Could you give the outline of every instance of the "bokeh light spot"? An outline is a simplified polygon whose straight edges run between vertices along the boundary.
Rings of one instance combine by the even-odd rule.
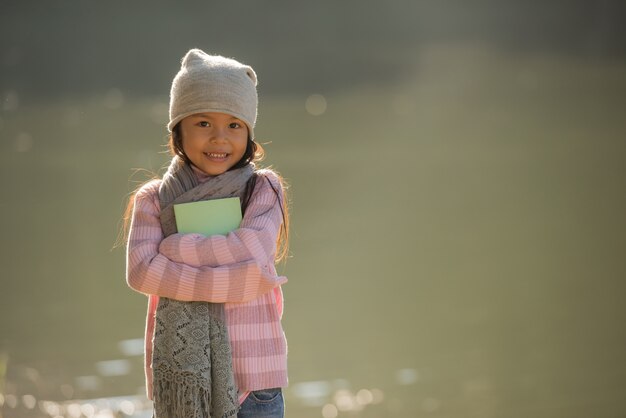
[[[4,96],[2,103],[2,109],[6,111],[10,111],[15,110],[19,107],[19,98],[18,94],[14,91],[7,91]]]
[[[110,409],[102,409],[104,410],[100,410],[94,417],[95,418],[115,418],[114,414],[113,413]]]
[[[62,384],[60,388],[63,395],[68,399],[72,398],[74,395],[74,389],[71,385],[67,384]]]
[[[22,402],[24,406],[28,409],[32,409],[35,408],[37,402],[34,396],[29,394],[27,394],[22,396]]]
[[[338,411],[336,406],[332,404],[326,404],[322,409],[322,414],[323,418],[336,418],[338,415]]]
[[[314,116],[319,116],[325,113],[327,109],[327,102],[324,96],[319,94],[314,94],[309,96],[306,100],[305,105],[306,111],[310,114]]]
[[[334,400],[337,407],[340,411],[349,411],[357,409],[357,404],[355,398],[350,391],[346,390],[338,390],[335,394]]]
[[[83,115],[82,111],[75,107],[70,107],[65,110],[64,119],[65,125],[72,127],[80,125]]]
[[[20,153],[28,152],[32,149],[33,145],[33,140],[31,136],[27,133],[22,132],[16,137],[15,142],[15,150]]]
[[[151,106],[150,111],[150,117],[153,122],[158,125],[165,125],[169,118],[169,108],[167,103],[161,102],[156,102]]]
[[[121,411],[125,414],[129,416],[132,416],[135,412],[135,404],[129,400],[125,400],[121,402],[119,407]]]
[[[379,404],[383,402],[384,398],[384,393],[379,389],[372,389],[371,391],[373,399],[372,400],[372,404]]]
[[[130,362],[124,358],[120,360],[116,360],[100,361],[96,363],[96,368],[102,376],[120,376],[127,375],[131,369]]]
[[[93,417],[95,413],[95,406],[90,403],[86,403],[81,406],[81,410],[82,414],[89,418],[89,417]]]
[[[144,341],[141,337],[136,339],[130,339],[119,341],[118,346],[120,350],[124,355],[129,356],[142,356],[144,353]]]
[[[56,403],[51,401],[47,401],[43,403],[43,408],[46,413],[51,416],[55,416],[60,414],[61,410],[60,406]]]
[[[117,109],[123,106],[125,101],[123,93],[118,88],[111,88],[106,94],[103,101],[104,106],[110,109]]]
[[[75,378],[76,382],[76,385],[80,388],[84,390],[90,390],[94,391],[100,389],[100,379],[96,376],[80,376]]]
[[[440,407],[441,403],[439,400],[432,398],[428,398],[424,399],[421,406],[423,411],[430,413],[437,411]]]
[[[18,401],[17,397],[14,395],[9,394],[5,396],[5,404],[10,408],[16,408]]]
[[[324,404],[331,391],[331,387],[328,381],[310,381],[308,382],[303,382],[294,384],[291,390],[293,394],[301,400],[304,404],[312,406],[319,406]]]
[[[416,383],[418,379],[418,374],[417,370],[409,368],[404,368],[406,369],[401,369],[396,372],[396,378],[397,382],[401,385],[410,385]]]
[[[68,414],[72,418],[80,418],[80,417],[82,413],[80,404],[76,403],[71,403],[73,404],[68,405],[66,409]]]
[[[372,392],[366,389],[362,389],[358,391],[356,395],[356,399],[359,404],[364,406],[372,403],[374,398]]]

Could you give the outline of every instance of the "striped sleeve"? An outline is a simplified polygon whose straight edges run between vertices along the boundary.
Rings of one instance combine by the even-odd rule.
[[[269,269],[262,268],[254,258],[228,263],[223,263],[218,266],[196,266],[171,260],[159,252],[159,245],[163,239],[159,216],[158,190],[159,182],[153,181],[144,186],[136,195],[127,248],[127,264],[126,279],[129,286],[139,292],[184,301],[203,301],[220,303],[229,302],[243,302],[251,300],[286,282],[286,278],[273,275]]]
[[[225,235],[215,235],[207,237],[199,234],[173,234],[162,241],[159,248],[160,252],[171,260],[178,262],[196,266],[217,266],[229,263],[240,263],[252,258],[263,264],[265,268],[273,262],[276,251],[276,243],[282,221],[282,204],[281,200],[282,192],[279,181],[274,173],[262,175],[255,189],[239,229]]]

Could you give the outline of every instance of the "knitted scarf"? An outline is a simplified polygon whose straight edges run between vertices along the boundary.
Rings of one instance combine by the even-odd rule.
[[[219,303],[197,302],[186,302],[160,297],[156,312],[152,362],[153,380],[154,418],[220,418],[236,416],[239,406],[232,365],[232,357],[225,320],[224,305]],[[242,168],[227,171],[200,184],[191,166],[175,155],[164,177],[159,190],[161,226],[166,237],[177,232],[173,208],[174,204],[238,196],[242,199],[249,179],[255,173],[252,163]]]

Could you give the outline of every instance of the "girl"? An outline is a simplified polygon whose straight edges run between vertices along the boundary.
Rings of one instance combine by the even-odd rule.
[[[183,57],[181,68],[172,83],[170,95],[169,148],[173,157],[163,179],[150,181],[137,191],[128,213],[132,213],[127,246],[127,283],[133,289],[149,296],[146,332],[146,373],[148,397],[154,401],[155,418],[224,417],[284,417],[284,405],[281,388],[287,385],[286,342],[281,324],[283,305],[281,286],[288,279],[278,276],[273,263],[287,253],[288,216],[282,178],[272,170],[258,168],[254,163],[263,157],[262,147],[253,140],[258,103],[256,75],[252,68],[231,59],[209,55],[198,49],[192,49]],[[173,204],[235,196],[241,198],[243,218],[239,228],[229,234],[208,236],[176,233]]]

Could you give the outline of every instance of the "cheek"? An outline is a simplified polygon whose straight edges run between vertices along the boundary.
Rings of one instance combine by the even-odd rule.
[[[248,145],[248,141],[247,136],[245,139],[239,142],[238,143],[237,148],[237,152],[239,155],[239,157],[242,157],[245,153]]]
[[[189,152],[193,152],[194,149],[197,149],[201,141],[198,140],[197,136],[191,135],[183,135],[181,138],[181,147],[186,153]]]

